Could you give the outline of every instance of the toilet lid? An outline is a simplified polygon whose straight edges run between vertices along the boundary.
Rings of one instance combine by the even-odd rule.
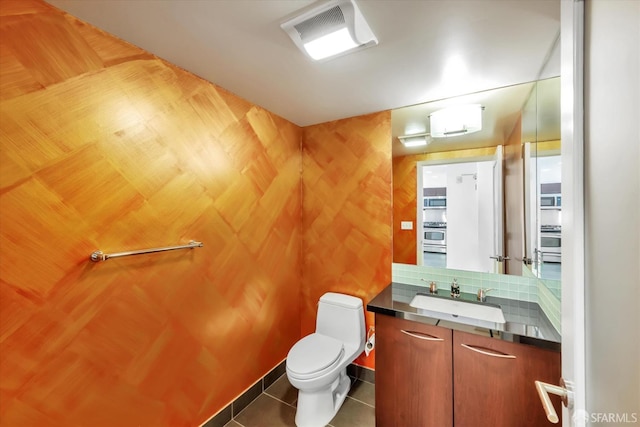
[[[314,333],[305,337],[296,343],[289,352],[286,363],[288,370],[295,374],[306,375],[317,373],[332,367],[339,361],[344,352],[343,343],[336,339],[320,334]]]

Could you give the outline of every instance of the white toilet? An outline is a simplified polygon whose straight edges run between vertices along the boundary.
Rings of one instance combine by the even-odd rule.
[[[346,373],[346,367],[363,352],[365,344],[365,326],[363,304],[360,298],[337,293],[326,293],[319,299],[316,323],[316,332],[306,336],[296,343],[288,353],[286,361],[286,371],[289,382],[299,390],[295,422],[298,427],[322,427],[327,425],[340,408],[351,386],[350,380]]]

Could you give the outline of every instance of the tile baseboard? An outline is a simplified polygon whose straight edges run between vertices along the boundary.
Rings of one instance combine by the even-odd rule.
[[[352,363],[352,364],[348,365],[347,369],[347,373],[349,376],[359,380],[373,384],[375,384],[375,370],[370,368],[358,365]]]
[[[224,427],[231,419],[235,417],[263,392],[269,387],[286,372],[286,359],[285,359],[223,409],[203,423],[200,427]],[[347,373],[349,376],[359,380],[375,384],[375,371],[369,368],[353,364],[350,364],[347,368]]]
[[[200,427],[224,427],[230,420],[236,416],[263,392],[269,387],[286,372],[286,358],[270,371],[224,408],[212,417],[203,423]]]

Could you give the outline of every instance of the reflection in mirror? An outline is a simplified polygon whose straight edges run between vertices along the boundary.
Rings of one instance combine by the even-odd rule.
[[[418,237],[422,242],[422,255],[418,249],[418,256],[422,256],[423,265],[481,272],[502,273],[502,263],[499,259],[502,253],[503,229],[501,222],[502,202],[502,147],[496,147],[495,154],[484,158],[467,158],[462,161],[448,160],[446,164],[437,164],[433,161],[417,162],[418,182],[418,200],[422,200],[422,211],[417,214],[422,217],[423,235]]]
[[[393,261],[397,263],[439,266],[457,269],[522,275],[524,266],[539,277],[559,278],[559,257],[549,247],[555,237],[541,227],[559,225],[560,209],[541,208],[542,197],[552,191],[560,191],[560,181],[548,169],[556,169],[560,147],[559,108],[559,77],[541,81],[505,87],[392,111],[393,155]],[[483,107],[482,130],[471,134],[431,139],[429,117],[433,112],[450,106],[480,103]],[[420,133],[427,146],[410,148],[403,145],[397,137]],[[464,197],[454,200],[454,195],[465,189],[470,192]],[[489,165],[487,175],[483,175],[479,168]],[[413,230],[407,230],[406,222],[413,222]],[[491,214],[491,221],[487,223],[487,213]],[[479,252],[480,241],[485,247]],[[466,215],[454,210],[460,208]],[[464,259],[471,262],[464,266]],[[469,231],[471,223],[476,227]]]
[[[533,197],[530,216],[535,219],[527,233],[527,251],[533,254],[529,267],[534,275],[542,279],[552,293],[559,299],[560,291],[562,240],[561,235],[562,199],[560,140],[531,143],[532,156],[529,160],[528,167],[535,179],[530,182],[531,193]]]
[[[393,157],[393,211],[394,221],[393,244],[393,262],[398,263],[421,265],[423,261],[423,251],[419,250],[425,244],[420,240],[424,237],[423,206],[419,205],[417,182],[418,161],[428,165],[455,163],[492,159],[496,156],[498,145],[504,148],[505,163],[508,158],[513,170],[504,167],[504,194],[508,196],[509,192],[516,190],[522,192],[522,172],[520,124],[523,106],[535,87],[535,83],[526,83],[457,97],[399,109],[392,111]],[[426,138],[428,145],[421,147],[407,148],[396,137],[409,134],[429,132],[429,115],[435,111],[456,105],[479,104],[483,106],[482,117],[482,130],[470,134],[440,138]],[[521,206],[520,214],[514,215],[507,214],[503,235],[509,240],[511,235],[522,244]],[[409,221],[413,223],[413,230],[400,229],[401,221]],[[511,264],[495,267],[509,272]],[[518,218],[518,223],[508,221],[512,218]],[[493,256],[506,255],[496,251]],[[498,221],[502,221],[502,215],[498,215]],[[511,203],[505,196],[505,203]],[[447,233],[453,232],[448,226]],[[512,159],[516,154],[519,159]],[[496,168],[500,173],[503,168]],[[503,212],[499,208],[495,212]],[[521,267],[521,260],[517,267]]]
[[[561,146],[559,130],[560,112],[558,103],[560,87],[559,77],[538,82],[523,110],[523,164],[525,175],[525,195],[524,199],[525,231],[525,263],[537,277],[542,278],[549,288],[559,299],[560,295],[561,255],[561,217],[562,211],[561,158],[560,154]]]

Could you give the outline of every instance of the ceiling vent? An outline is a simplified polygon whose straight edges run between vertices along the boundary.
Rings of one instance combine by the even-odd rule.
[[[289,35],[299,49],[303,51],[306,55],[315,60],[322,60],[352,52],[356,50],[376,45],[378,41],[365,20],[354,0],[329,0],[312,6],[303,10],[295,17],[281,24],[281,28]]]

